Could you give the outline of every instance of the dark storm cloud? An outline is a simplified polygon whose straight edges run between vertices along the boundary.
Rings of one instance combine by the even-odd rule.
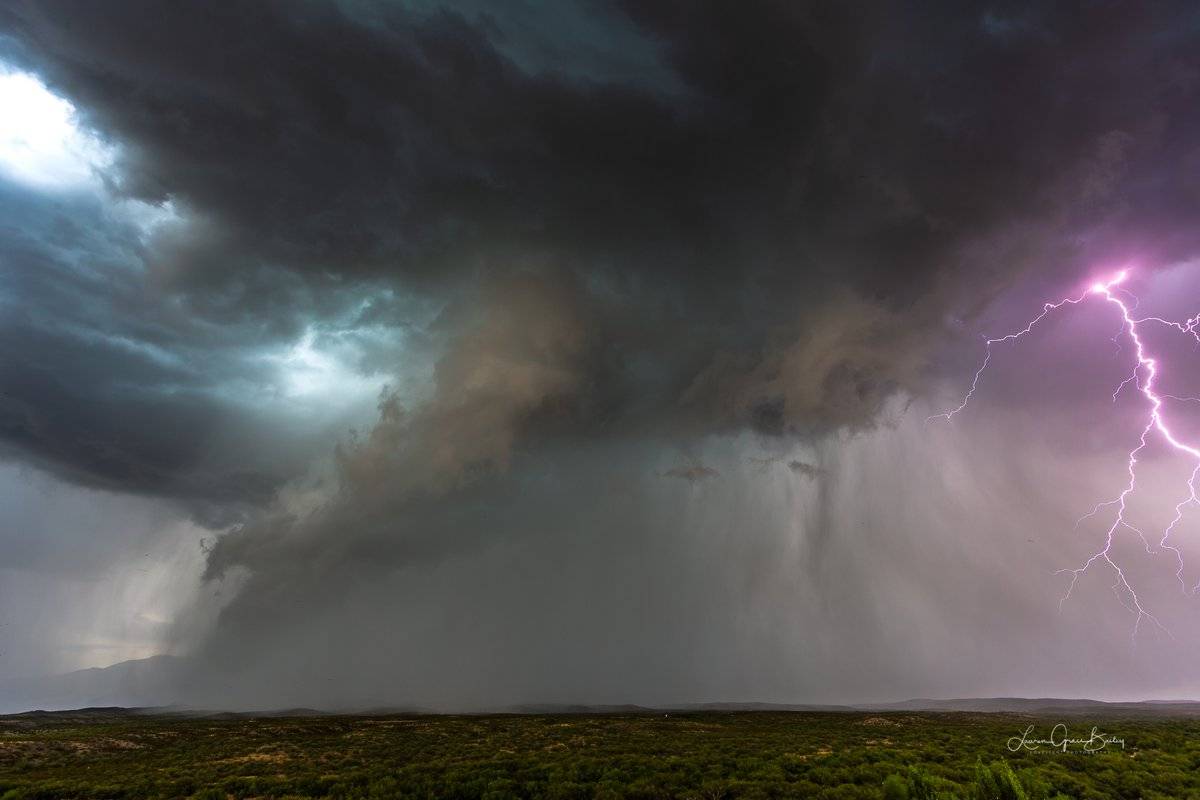
[[[152,313],[143,316],[137,309],[144,295],[135,269],[130,266],[141,246],[133,226],[107,226],[96,203],[88,199],[55,203],[6,184],[0,197],[5,219],[5,309],[0,359],[2,421],[6,447],[16,449],[82,483],[134,491],[160,492],[230,501],[255,494],[254,482],[237,475],[194,476],[185,469],[221,411],[215,404],[203,400],[198,391],[220,376],[199,374],[198,364],[189,364],[172,327]],[[169,386],[180,389],[164,403]],[[82,253],[82,261],[62,256]]]
[[[1027,268],[1067,275],[1101,246],[1150,257],[1176,256],[1191,238],[1173,224],[1196,208],[1195,184],[1179,176],[1195,159],[1194,64],[1169,7],[1104,4],[1080,12],[955,4],[920,12],[814,4],[636,4],[593,15],[645,52],[650,42],[677,85],[553,68],[540,51],[557,33],[514,41],[493,13],[320,3],[121,6],[53,2],[12,5],[4,14],[9,53],[75,102],[87,120],[123,148],[113,179],[123,192],[154,203],[171,197],[192,219],[149,244],[152,278],[192,289],[192,311],[212,320],[252,314],[270,326],[290,309],[274,296],[280,269],[310,282],[381,274],[423,288],[534,263],[586,273],[591,303],[620,307],[622,314],[596,316],[597,336],[615,344],[634,407],[647,389],[659,406],[682,406],[699,427],[750,425],[768,433],[869,423],[891,391],[918,388],[924,353],[949,304],[970,311]],[[640,382],[636,364],[647,364],[656,386]],[[219,287],[223,303],[206,302],[205,287]]]
[[[826,450],[813,466],[780,444],[875,426],[893,398],[928,391],[934,356],[961,344],[988,303],[1023,277],[1033,292],[1072,283],[1094,266],[1132,258],[1149,268],[1197,253],[1200,152],[1200,25],[1188,3],[1025,4],[641,3],[562,6],[538,31],[529,8],[345,3],[95,3],[40,0],[0,8],[3,57],[38,74],[118,149],[107,178],[115,195],[176,207],[181,217],[139,241],[101,222],[73,232],[72,253],[118,250],[137,275],[104,277],[104,300],[86,293],[88,275],[65,269],[53,214],[30,204],[31,234],[6,231],[4,257],[27,308],[78,322],[94,313],[136,329],[81,340],[25,322],[5,340],[2,434],[8,446],[75,479],[120,489],[266,506],[214,546],[207,567],[211,580],[249,573],[211,652],[252,654],[258,632],[324,614],[324,602],[369,580],[511,540],[514,549],[580,524],[599,564],[622,565],[622,552],[662,527],[683,531],[648,481],[697,494],[734,481],[707,480],[698,440],[748,431],[795,474],[785,492],[813,491],[814,554],[820,562],[839,523],[839,474]],[[412,328],[432,366],[423,397],[384,396],[375,427],[336,449],[334,477],[315,510],[265,502],[285,478],[302,470],[282,444],[265,449],[278,462],[244,471],[258,438],[235,433],[211,451],[206,433],[228,411],[205,391],[246,367],[225,348],[283,346],[336,317],[346,338],[371,325]],[[411,378],[412,362],[383,342],[353,348],[356,369]],[[537,599],[501,588],[489,602],[537,606]],[[603,511],[617,505],[622,537],[604,538]],[[387,622],[368,606],[353,609],[362,630]],[[418,325],[402,297],[436,310]],[[646,560],[647,580],[671,555],[655,550]],[[60,279],[35,278],[37,264],[54,264]],[[713,612],[734,629],[736,611]]]
[[[4,242],[0,299],[0,445],[8,457],[16,456],[83,486],[181,499],[203,520],[219,524],[269,500],[284,481],[296,475],[313,456],[316,431],[297,430],[272,394],[277,377],[263,355],[290,344],[298,329],[323,306],[347,305],[347,298],[312,302],[280,275],[273,293],[288,306],[271,320],[243,319],[217,326],[188,311],[188,302],[146,283],[144,235],[134,220],[110,213],[99,199],[87,194],[48,197],[0,180],[0,209]],[[210,292],[204,302],[219,302],[219,295]]]

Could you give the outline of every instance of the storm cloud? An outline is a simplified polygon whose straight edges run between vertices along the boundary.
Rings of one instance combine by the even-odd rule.
[[[899,653],[916,635],[944,648],[984,618],[1003,642],[1054,642],[1055,626],[1039,617],[1030,576],[981,579],[987,601],[948,613],[926,591],[962,592],[991,556],[1015,568],[1023,558],[992,543],[957,549],[955,526],[978,514],[997,527],[1011,499],[1025,497],[1021,526],[1059,524],[1063,498],[1087,502],[1080,478],[1038,487],[1021,470],[1047,409],[1016,388],[975,435],[919,427],[976,364],[980,331],[1002,329],[1101,270],[1129,263],[1167,283],[1200,251],[1200,15],[1187,3],[609,3],[119,2],[40,0],[0,6],[0,59],[74,105],[76,124],[112,152],[86,187],[51,193],[4,178],[0,189],[0,454],[72,486],[161,504],[206,533],[196,596],[161,642],[199,664],[188,701],[282,704],[414,702],[466,707],[521,700],[804,699],[933,690],[920,675],[930,669],[962,692],[1019,689],[993,670],[971,684],[972,660],[944,669],[913,659],[886,670],[838,668],[870,651]],[[1120,445],[1115,429],[1045,455],[1066,472]],[[1050,389],[1060,399],[1108,364],[1090,355],[1077,380]],[[984,442],[996,455],[971,469],[954,454]],[[1068,637],[1047,659],[1107,646]],[[332,652],[357,652],[361,667],[331,662]],[[490,659],[486,676],[451,664]],[[1105,674],[1094,691],[1124,691]]]

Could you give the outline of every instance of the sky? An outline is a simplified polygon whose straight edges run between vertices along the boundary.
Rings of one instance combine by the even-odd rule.
[[[1200,503],[1185,503],[1195,460],[1153,435],[1137,456],[1137,486],[1109,554],[1070,581],[1106,539],[1117,498],[1149,411],[1144,379],[1112,395],[1134,369],[1136,349],[1117,307],[1088,287],[1128,271],[1116,292],[1138,316],[1185,321],[1200,312],[1200,13],[1192,2],[908,3],[298,0],[287,2],[12,1],[0,6],[0,680],[5,707],[36,706],[39,678],[164,654],[153,700],[214,708],[496,708],[519,703],[856,702],[963,696],[1199,697]],[[1200,443],[1198,351],[1190,330],[1145,322],[1174,432]],[[1017,339],[996,344],[969,404],[953,417],[986,353],[985,339],[1019,331],[1051,301],[1080,296]],[[1158,539],[1178,515],[1172,551]]]

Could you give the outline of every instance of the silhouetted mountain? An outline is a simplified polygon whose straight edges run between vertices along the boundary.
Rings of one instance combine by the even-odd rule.
[[[521,704],[502,708],[500,713],[533,714],[632,714],[661,713],[661,709],[629,704],[594,705],[580,704]]]
[[[1080,698],[1034,698],[1000,697],[1002,698],[913,699],[894,703],[864,704],[854,705],[854,710],[871,711],[931,711],[1032,713],[1043,714],[1053,713],[1070,714],[1094,713],[1099,714],[1129,713],[1172,714],[1200,714],[1200,701],[1147,701],[1111,702]]]
[[[784,704],[757,702],[740,703],[734,702],[720,702],[716,703],[691,704],[680,707],[680,710],[697,711],[732,712],[736,711],[809,712],[852,712],[857,711],[854,707],[843,705],[804,704]]]
[[[105,668],[91,668],[58,675],[8,679],[0,680],[0,712],[17,712],[31,709],[54,710],[87,708],[169,706],[177,697],[186,662],[175,657],[164,655],[122,662]]]
[[[246,710],[215,707],[200,709],[176,705],[187,693],[192,665],[185,659],[168,656],[122,662],[106,668],[86,669],[60,675],[0,680],[0,712],[8,724],[52,714],[65,720],[83,721],[138,714],[205,716],[314,716],[332,714],[377,715],[438,713],[415,705],[318,709],[305,707],[275,710]],[[562,704],[530,703],[493,709],[490,713],[549,714],[658,714],[676,712],[744,712],[751,711],[824,713],[923,712],[1016,713],[1047,715],[1200,715],[1200,702],[1187,700],[1110,702],[1081,698],[997,698],[912,699],[898,702],[846,705],[798,704],[752,702],[713,702],[654,707],[631,704]]]

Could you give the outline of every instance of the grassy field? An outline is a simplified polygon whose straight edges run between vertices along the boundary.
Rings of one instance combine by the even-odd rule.
[[[0,717],[0,799],[35,798],[516,798],[780,798],[1200,798],[1200,719],[1067,717],[1071,738],[1088,738],[1092,729],[1124,739],[1095,754],[1008,750],[1009,740],[1034,725],[1030,738],[1047,738],[1058,719],[1011,714],[823,713],[754,712],[621,715],[552,715],[204,718],[102,714]]]

